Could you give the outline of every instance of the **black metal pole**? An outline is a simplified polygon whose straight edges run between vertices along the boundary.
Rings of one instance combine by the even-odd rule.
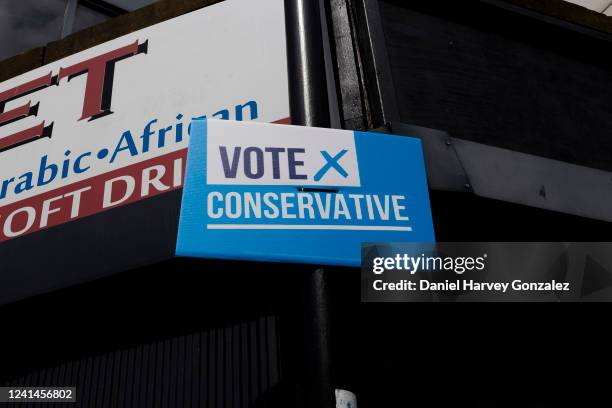
[[[334,387],[332,383],[331,368],[330,332],[329,287],[328,271],[320,268],[308,273],[304,287],[304,339],[305,351],[304,356],[307,376],[304,385],[306,407],[318,407],[331,408],[335,407]]]
[[[285,0],[286,27],[289,80],[290,113],[293,124],[297,125],[319,127],[330,127],[330,119],[322,37],[321,20],[318,0]]]
[[[315,127],[330,127],[330,119],[325,68],[319,0],[285,0],[285,4],[290,110],[292,124]],[[334,392],[331,377],[330,325],[328,280],[327,273],[322,267],[308,274],[303,290],[304,328],[303,338],[305,375],[303,387],[305,407],[330,408],[335,407]]]

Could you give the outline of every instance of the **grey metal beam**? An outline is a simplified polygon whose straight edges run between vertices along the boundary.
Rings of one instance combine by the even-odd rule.
[[[430,188],[434,190],[469,192],[479,196],[605,221],[612,222],[612,173],[596,169],[450,137],[447,132],[398,123],[393,123],[391,133],[419,137],[423,142],[424,152]]]
[[[378,0],[363,0],[363,6],[365,11],[364,16],[368,38],[371,55],[375,70],[374,80],[379,101],[382,118],[382,125],[399,120],[399,110],[396,99],[395,90],[385,43],[385,38],[382,26]]]
[[[60,38],[64,38],[73,32],[74,24],[77,10],[78,6],[78,0],[67,0],[63,21],[61,33]]]

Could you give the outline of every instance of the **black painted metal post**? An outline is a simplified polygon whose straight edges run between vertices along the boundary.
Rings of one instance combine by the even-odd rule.
[[[285,0],[285,6],[287,41],[287,50],[289,77],[289,90],[291,118],[293,124],[307,126],[330,127],[330,119],[327,89],[320,13],[318,0]]]
[[[292,124],[297,125],[319,127],[330,127],[330,120],[321,23],[321,17],[318,0],[285,0],[290,109]],[[320,267],[309,274],[306,280],[304,301],[305,315],[304,320],[305,370],[304,386],[305,402],[306,407],[331,408],[335,405],[330,365],[330,348],[328,286],[327,272]]]
[[[331,375],[330,322],[328,275],[330,271],[320,268],[309,273],[306,279],[304,302],[305,315],[304,320],[304,344],[306,348],[304,355],[306,360],[305,397],[306,407],[318,407],[331,408],[335,407],[334,388]]]

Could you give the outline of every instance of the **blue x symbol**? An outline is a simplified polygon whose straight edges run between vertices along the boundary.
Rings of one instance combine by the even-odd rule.
[[[341,151],[335,156],[333,158],[329,153],[325,151],[321,151],[322,156],[324,157],[327,162],[314,176],[314,181],[320,181],[323,176],[331,169],[333,168],[340,174],[345,178],[348,177],[348,173],[344,169],[338,162],[338,161],[349,151],[345,149]]]

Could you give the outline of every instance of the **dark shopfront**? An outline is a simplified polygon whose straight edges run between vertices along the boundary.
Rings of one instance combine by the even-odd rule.
[[[0,315],[4,324],[0,357],[0,381],[7,385],[77,385],[80,406],[333,406],[333,388],[355,391],[360,406],[592,406],[594,398],[604,398],[603,376],[597,373],[607,365],[604,341],[606,308],[535,305],[360,304],[359,270],[347,268],[318,268],[302,265],[174,258],[181,197],[180,189],[0,243]],[[560,1],[416,1],[324,0],[325,23],[321,31],[314,6],[286,0],[287,38],[291,116],[294,124],[372,130],[419,136],[424,143],[435,232],[437,241],[609,241],[612,210],[591,204],[609,199],[612,112],[608,104],[612,99],[612,23],[609,18]],[[3,80],[128,33],[209,5],[212,0],[161,1],[3,62],[0,67]],[[594,269],[588,279],[610,285],[605,270]],[[309,35],[296,35],[301,26]]]

